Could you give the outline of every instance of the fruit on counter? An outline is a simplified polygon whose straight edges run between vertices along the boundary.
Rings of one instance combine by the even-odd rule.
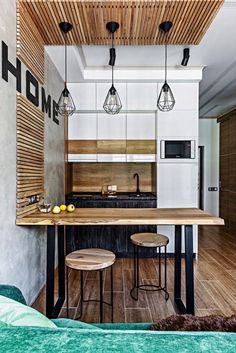
[[[61,204],[60,206],[60,210],[63,211],[64,211],[68,208],[67,207],[65,204]]]
[[[57,214],[58,214],[62,211],[61,210],[59,206],[54,206],[52,210],[52,213]]]
[[[74,212],[75,210],[75,206],[73,204],[69,204],[67,207],[67,211],[70,212]]]

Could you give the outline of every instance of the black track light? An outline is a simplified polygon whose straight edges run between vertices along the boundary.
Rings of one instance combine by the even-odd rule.
[[[187,66],[190,56],[190,49],[188,48],[184,48],[183,53],[183,58],[181,64],[183,66]]]

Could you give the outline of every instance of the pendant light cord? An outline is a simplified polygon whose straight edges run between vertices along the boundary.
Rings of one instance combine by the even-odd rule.
[[[167,81],[167,42],[166,40],[165,47],[165,84]]]
[[[66,37],[66,33],[64,34],[65,48],[65,86],[66,88],[67,80],[67,46]]]
[[[113,87],[114,79],[114,65],[112,65],[112,85]],[[112,50],[114,47],[114,33],[112,33]]]

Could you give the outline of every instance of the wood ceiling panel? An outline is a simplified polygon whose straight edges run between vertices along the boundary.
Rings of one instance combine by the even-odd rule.
[[[62,21],[67,21],[73,24],[74,28],[68,35],[68,42],[72,45],[84,44],[107,45],[111,45],[111,39],[106,27],[106,23],[110,21],[119,21],[120,27],[116,34],[116,44],[121,45],[152,45],[163,44],[165,40],[165,36],[159,31],[159,24],[165,20],[172,21],[174,25],[169,34],[168,44],[199,44],[222,4],[225,0],[140,0],[136,1],[132,0],[97,1],[85,0],[19,0],[19,4],[23,3],[38,29],[46,45],[59,45],[63,44],[63,37],[58,27],[58,23]]]

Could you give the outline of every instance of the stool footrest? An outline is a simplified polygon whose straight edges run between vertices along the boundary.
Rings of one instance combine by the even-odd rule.
[[[131,296],[134,300],[138,300],[138,295],[136,298],[133,293],[133,292],[136,288],[137,292],[138,292],[139,289],[145,291],[164,291],[165,293],[165,300],[167,301],[169,298],[169,294],[166,288],[151,284],[143,284],[134,287],[130,290],[130,294]]]
[[[102,302],[98,299],[94,299],[84,300],[83,298],[82,302],[84,303],[91,302],[96,302],[100,303]],[[112,306],[112,303],[109,303],[105,301],[102,301],[103,304],[108,304],[106,305]]]

